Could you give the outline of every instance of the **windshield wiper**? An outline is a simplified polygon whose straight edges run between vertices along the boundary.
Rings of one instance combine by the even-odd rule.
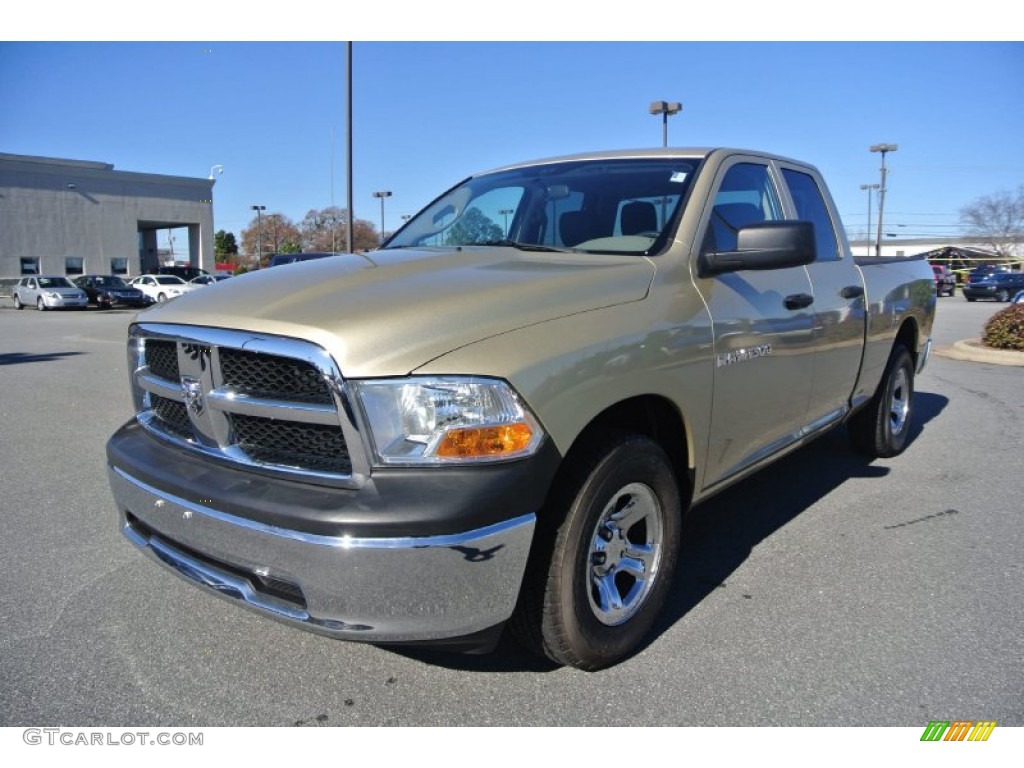
[[[512,247],[523,251],[544,252],[571,252],[566,249],[559,248],[537,244],[523,243],[507,239],[502,239],[483,242],[467,243],[467,245],[490,246],[503,246]]]

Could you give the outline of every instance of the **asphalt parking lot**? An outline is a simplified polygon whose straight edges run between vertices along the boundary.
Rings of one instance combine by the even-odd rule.
[[[677,582],[656,634],[640,654],[611,669],[592,674],[545,665],[506,641],[494,656],[474,657],[391,650],[335,641],[285,627],[203,594],[144,559],[117,533],[104,462],[105,439],[130,415],[124,338],[133,311],[17,312],[7,298],[0,301],[0,422],[3,432],[0,484],[5,531],[0,539],[0,725],[154,726],[439,725],[916,726],[938,719],[990,719],[1009,726],[1024,726],[1024,552],[1023,493],[1024,369],[934,358],[919,379],[913,443],[900,458],[867,462],[849,452],[843,432],[835,432],[702,506],[688,523]],[[959,295],[940,300],[935,337],[939,345],[977,335],[984,320],[1003,305],[965,302]]]

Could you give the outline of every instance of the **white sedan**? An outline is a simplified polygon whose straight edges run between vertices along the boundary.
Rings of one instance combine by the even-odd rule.
[[[161,303],[193,290],[199,286],[191,285],[179,277],[172,275],[147,274],[137,277],[130,281],[132,285],[157,302]]]

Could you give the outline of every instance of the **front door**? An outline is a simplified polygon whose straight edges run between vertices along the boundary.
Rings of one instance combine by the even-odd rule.
[[[813,294],[805,267],[773,270],[744,270],[694,281],[706,302],[712,319],[714,340],[714,394],[704,487],[709,489],[798,439],[805,424],[814,363],[814,308],[807,301]],[[702,251],[735,251],[738,228],[751,223],[785,218],[776,178],[765,162],[739,157],[720,169],[713,205],[704,212]]]

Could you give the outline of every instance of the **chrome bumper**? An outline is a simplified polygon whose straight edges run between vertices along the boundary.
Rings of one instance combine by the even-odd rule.
[[[314,535],[253,522],[158,490],[113,467],[107,467],[123,534],[145,553],[192,583],[281,621],[334,637],[378,643],[440,640],[465,636],[497,625],[509,618],[515,605],[532,538],[535,516],[531,514],[462,534],[408,538],[360,538]]]

